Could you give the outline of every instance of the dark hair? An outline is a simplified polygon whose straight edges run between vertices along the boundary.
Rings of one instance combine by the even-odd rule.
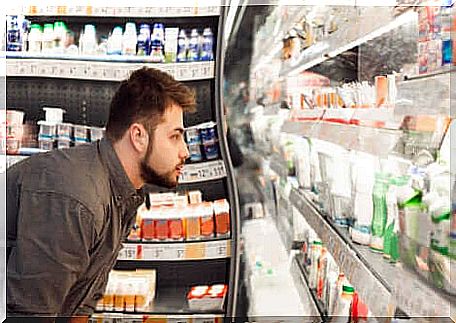
[[[196,103],[194,91],[176,80],[168,74],[159,70],[152,68],[144,67],[133,72],[127,80],[122,81],[111,102],[108,122],[106,126],[106,135],[111,141],[116,142],[120,140],[131,124],[136,122],[144,125],[151,135],[156,126],[160,123],[165,112],[172,104],[176,104],[182,108],[184,112],[191,112],[195,111]]]

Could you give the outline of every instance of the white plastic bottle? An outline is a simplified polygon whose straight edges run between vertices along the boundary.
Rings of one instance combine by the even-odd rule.
[[[98,44],[97,45],[95,25],[87,24],[84,29],[84,34],[82,40],[83,44],[82,45],[82,51],[83,55],[95,55]]]
[[[46,53],[47,54],[52,53],[54,44],[54,35],[53,24],[45,24],[42,36],[42,53]]]
[[[28,51],[32,53],[40,53],[41,51],[42,37],[42,33],[41,26],[38,24],[32,24],[28,40],[29,44]]]
[[[67,35],[67,29],[65,23],[61,21],[56,21],[54,24],[54,53],[59,54],[63,54],[64,52]]]
[[[122,51],[122,27],[118,26],[116,27],[115,27],[112,33],[112,34],[108,40],[108,47],[107,54],[110,55],[121,55]]]
[[[338,323],[344,323],[350,321],[350,310],[353,299],[355,288],[347,283],[342,284],[342,293],[340,297],[337,302],[334,314],[334,318],[331,322]]]
[[[122,55],[136,55],[137,36],[136,27],[135,23],[130,22],[126,24],[125,31],[122,38]]]

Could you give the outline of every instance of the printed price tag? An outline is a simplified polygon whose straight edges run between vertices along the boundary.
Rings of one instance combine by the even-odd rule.
[[[164,250],[164,248],[160,245],[145,245],[147,244],[143,245],[143,259],[146,260],[159,260],[163,258]]]
[[[192,243],[187,245],[186,244],[185,253],[185,259],[204,259],[205,255],[205,248],[204,244],[198,243]]]
[[[206,246],[205,255],[206,259],[210,259],[225,258],[230,256],[231,255],[230,250],[230,241],[219,241],[215,242],[211,242],[206,244]]]
[[[167,318],[167,323],[191,323],[191,318],[174,317],[170,316],[168,317]]]
[[[123,260],[133,260],[137,259],[137,251],[138,245],[134,244],[124,244],[123,247],[119,253],[118,259]]]
[[[209,318],[210,317],[206,318],[202,318],[197,317],[193,318],[193,323],[217,323],[217,321],[215,317]]]
[[[182,80],[186,79],[191,78],[191,73],[190,68],[186,66],[183,66],[177,69],[177,78],[181,80]]]

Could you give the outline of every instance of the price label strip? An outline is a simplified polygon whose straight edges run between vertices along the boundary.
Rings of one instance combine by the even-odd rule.
[[[118,260],[137,260],[138,250],[138,245],[136,244],[124,244],[122,249],[120,251],[118,256]]]
[[[190,183],[194,182],[207,181],[221,178],[226,177],[226,172],[225,167],[223,161],[219,160],[218,161],[214,161],[196,164],[185,165],[183,171],[179,180],[179,183]]]
[[[139,244],[125,243],[123,249],[119,252],[118,260],[160,261],[172,261],[187,260],[210,259],[217,259],[231,257],[231,240],[217,240],[215,241],[185,243],[175,243]]]

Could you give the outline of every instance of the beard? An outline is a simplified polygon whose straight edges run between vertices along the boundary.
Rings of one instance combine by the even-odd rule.
[[[148,165],[148,162],[152,153],[152,146],[153,136],[149,136],[149,142],[146,154],[140,163],[140,169],[142,178],[145,183],[167,188],[170,189],[175,188],[178,184],[178,177],[174,173],[174,169],[164,174],[160,174],[153,169],[153,168]]]
[[[178,183],[178,177],[174,175],[174,170],[171,171],[164,174],[159,174],[151,167],[147,164],[147,160],[145,157],[141,162],[140,166],[141,168],[141,177],[145,183],[159,186],[167,188],[175,188]]]

